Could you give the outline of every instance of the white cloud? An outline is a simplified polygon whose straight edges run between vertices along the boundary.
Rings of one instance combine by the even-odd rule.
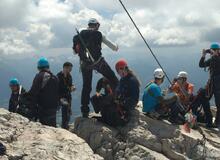
[[[47,49],[52,48],[67,48],[71,47],[72,37],[75,32],[74,28],[86,28],[89,17],[95,17],[101,22],[101,26],[100,30],[111,39],[116,42],[122,47],[137,47],[143,43],[140,37],[126,14],[117,0],[108,1],[98,0],[67,0],[63,1],[57,0],[4,0],[0,4],[0,17],[1,21],[0,26],[1,38],[0,47],[0,51],[5,54],[18,53],[22,53],[39,50],[43,48]],[[218,8],[220,2],[216,0],[211,1],[205,0],[197,0],[193,1],[187,0],[183,1],[169,0],[163,3],[159,0],[142,0],[138,1],[128,0],[124,1],[124,3],[142,32],[144,36],[150,43],[156,47],[165,46],[173,46],[194,45],[208,41],[217,40],[212,31],[219,27],[220,23],[220,12]]]

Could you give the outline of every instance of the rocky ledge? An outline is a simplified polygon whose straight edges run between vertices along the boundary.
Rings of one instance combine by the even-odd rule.
[[[30,122],[29,120],[21,116],[7,111],[3,109],[0,109],[0,142],[6,146],[6,154],[0,157],[1,160],[99,160],[104,159],[98,155],[94,154],[94,153],[87,143],[76,135],[68,131],[61,129],[44,126],[39,123]]]
[[[181,128],[183,126],[173,125],[168,123],[170,122],[156,120],[146,116],[139,111],[141,108],[140,106],[138,110],[137,108],[132,114],[132,119],[125,127],[113,128],[97,121],[94,119],[77,118],[73,127],[70,131],[76,134],[87,142],[95,153],[103,157],[107,160],[148,160],[154,159],[159,160],[174,159],[178,160],[187,159],[220,159],[220,136],[218,132],[213,130],[211,131],[204,128],[200,127],[201,131],[193,130],[189,133],[185,133]]]

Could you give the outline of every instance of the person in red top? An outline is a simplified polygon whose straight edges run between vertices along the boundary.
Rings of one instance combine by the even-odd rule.
[[[194,85],[188,82],[187,81],[187,76],[188,76],[187,72],[183,71],[180,71],[178,75],[176,80],[174,80],[172,87],[171,85],[171,90],[176,93],[179,98],[181,103],[186,106],[188,106],[190,102],[192,97],[193,97]]]

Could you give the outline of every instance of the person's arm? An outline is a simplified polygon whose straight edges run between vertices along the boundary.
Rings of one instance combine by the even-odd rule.
[[[113,43],[104,36],[102,36],[102,41],[103,43],[114,51],[118,51],[118,46]]]
[[[205,60],[206,54],[205,48],[204,50],[203,48],[202,55],[202,56],[199,62],[199,67],[202,68],[209,67],[210,66],[211,58],[207,60]]]
[[[75,85],[73,83],[72,76],[70,74],[70,83],[71,87],[70,88],[71,92],[74,92],[76,89]]]
[[[136,107],[137,104],[139,100],[139,96],[140,90],[138,81],[135,79],[131,79],[130,82],[129,86],[130,92],[131,93],[130,96],[125,98],[124,105],[126,108],[127,106],[129,110],[134,109],[132,108]]]
[[[100,93],[101,90],[103,85],[103,78],[99,79],[98,83],[97,81],[96,89],[96,93]]]
[[[15,109],[12,98],[12,94],[9,101],[9,107],[8,108],[9,112],[15,112]]]

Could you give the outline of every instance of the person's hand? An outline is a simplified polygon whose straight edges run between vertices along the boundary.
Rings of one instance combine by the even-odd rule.
[[[96,96],[99,97],[102,95],[98,92],[96,92]]]
[[[206,54],[206,49],[203,49],[202,52],[202,57],[205,57],[207,53]]]
[[[71,86],[70,90],[71,88],[71,92],[73,92],[77,89],[76,88],[73,84],[73,86]]]

